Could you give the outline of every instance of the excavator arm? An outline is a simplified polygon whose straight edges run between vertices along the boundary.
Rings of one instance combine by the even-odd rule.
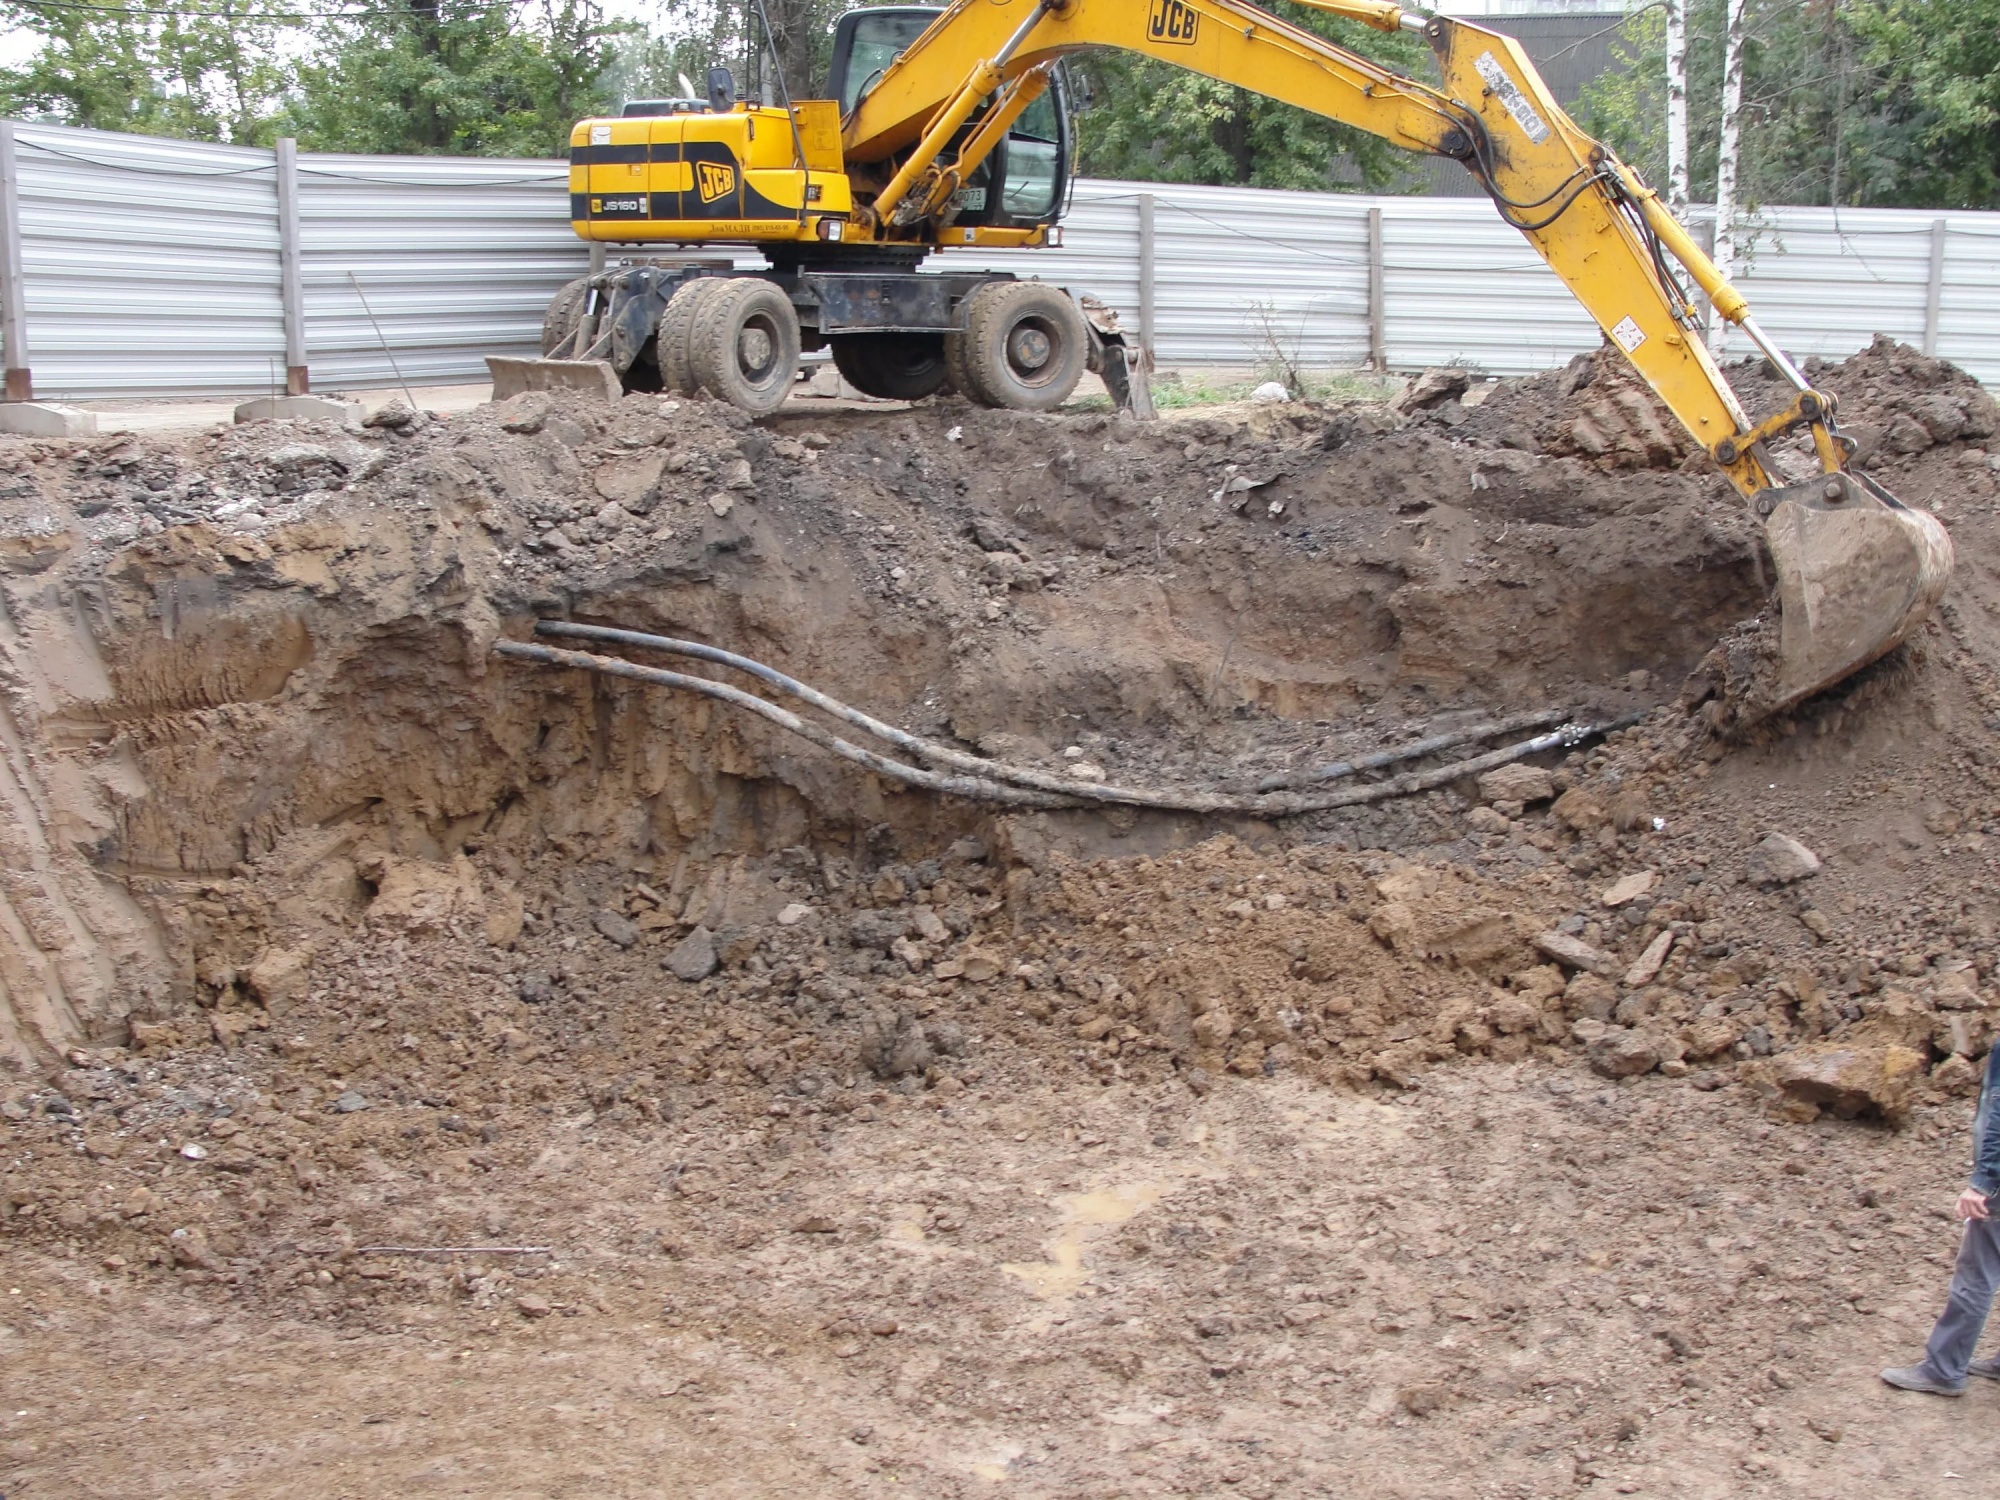
[[[1849,470],[1853,444],[1836,429],[1833,405],[1752,319],[1744,299],[1632,169],[1577,127],[1556,103],[1517,41],[1463,21],[1409,11],[1387,0],[1300,0],[1303,4],[1387,31],[1420,31],[1436,54],[1442,85],[1433,89],[1241,0],[957,0],[871,84],[843,122],[843,153],[852,167],[878,163],[890,175],[856,214],[864,231],[881,238],[916,237],[999,132],[979,126],[982,108],[1004,109],[1064,54],[1108,47],[1160,60],[1369,132],[1397,146],[1459,160],[1763,518],[1779,576],[1782,623],[1778,665],[1753,712],[1768,713],[1832,684],[1902,641],[1941,595],[1953,564],[1949,537],[1931,515],[1904,508],[1876,483]],[[1700,337],[1698,309],[1681,277],[1689,278],[1723,318],[1740,326],[1796,389],[1792,403],[1761,423],[1748,418]],[[1765,443],[1802,427],[1809,430],[1821,475],[1800,485],[1781,482]]]

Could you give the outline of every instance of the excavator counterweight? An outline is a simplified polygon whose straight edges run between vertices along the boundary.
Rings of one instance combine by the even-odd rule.
[[[565,287],[549,311],[543,353],[567,361],[606,361],[628,388],[702,388],[755,412],[783,401],[800,349],[826,348],[852,385],[870,395],[913,400],[951,388],[982,404],[1046,411],[1066,400],[1086,367],[1102,372],[1116,400],[1147,408],[1143,363],[1107,309],[1088,298],[1004,273],[918,269],[935,252],[1058,245],[1072,164],[1064,58],[1105,47],[1153,58],[1343,122],[1409,150],[1461,162],[1762,518],[1778,578],[1780,623],[1765,671],[1731,712],[1738,723],[1780,710],[1842,679],[1909,637],[1941,595],[1953,567],[1949,535],[1850,466],[1854,445],[1837,428],[1834,408],[1752,318],[1745,301],[1636,173],[1567,118],[1516,41],[1471,23],[1376,0],[1299,0],[1382,30],[1420,32],[1436,56],[1439,84],[1415,81],[1244,0],[951,0],[951,4],[871,7],[839,19],[825,100],[740,101],[727,70],[711,70],[707,100],[654,101],[621,118],[580,121],[572,133],[571,193],[574,230],[588,240],[648,247],[646,258]],[[1757,422],[1747,415],[1707,349],[1697,297],[1745,332],[1796,390],[1792,405]],[[1810,435],[1812,476],[1785,473],[1773,444],[1800,432]],[[770,268],[746,271],[712,257],[725,244],[762,250]],[[662,257],[662,244],[707,254]]]

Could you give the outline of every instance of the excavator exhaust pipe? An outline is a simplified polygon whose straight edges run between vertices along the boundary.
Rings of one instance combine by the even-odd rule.
[[[1780,711],[1837,683],[1899,645],[1921,625],[1944,592],[1953,568],[1953,546],[1946,530],[1931,514],[1906,507],[1866,476],[1838,473],[1765,493],[1758,503],[1776,570],[1780,611],[1776,671],[1753,718]]]

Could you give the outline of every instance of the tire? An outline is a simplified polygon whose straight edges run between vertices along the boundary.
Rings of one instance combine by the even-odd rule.
[[[951,382],[945,359],[943,335],[904,332],[834,335],[828,339],[834,365],[849,383],[865,394],[882,399],[916,401],[948,388]]]
[[[552,299],[547,309],[542,327],[540,349],[545,358],[575,330],[581,318],[588,290],[588,276],[571,281],[561,288]]]
[[[699,389],[691,362],[691,333],[693,321],[707,297],[719,290],[728,283],[717,278],[699,278],[682,284],[671,298],[661,318],[656,337],[656,356],[663,392],[691,396]]]
[[[966,358],[967,349],[965,334],[958,332],[944,334],[943,353],[948,386],[977,405],[990,406],[995,404],[987,399],[975,385]]]
[[[698,381],[711,395],[756,416],[775,411],[789,395],[796,375],[800,345],[799,321],[787,295],[773,283],[752,275],[724,280],[698,304],[688,342],[691,366]]]
[[[1071,396],[1086,367],[1088,331],[1081,314],[1067,293],[1039,282],[991,282],[979,288],[965,302],[965,331],[947,337],[947,363],[963,391],[985,406],[1049,412]]]

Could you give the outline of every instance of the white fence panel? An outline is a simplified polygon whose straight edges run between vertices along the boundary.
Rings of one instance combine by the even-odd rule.
[[[27,346],[40,391],[73,396],[204,395],[282,389],[285,361],[279,277],[276,190],[272,152],[94,131],[23,125],[16,128]]]
[[[1867,345],[1878,331],[1915,346],[1922,346],[1930,255],[1930,215],[1905,211],[1780,208],[1750,218],[1737,232],[1745,254],[1734,273],[1760,325],[1798,360],[1814,355],[1839,359]],[[1726,343],[1726,358],[1746,357],[1756,352],[1747,337],[1732,328]]]
[[[299,158],[301,266],[309,363],[316,388],[333,389],[483,379],[485,354],[536,355],[543,310],[561,284],[587,271],[588,251],[569,228],[566,165],[556,162],[497,159],[378,157],[310,154]]]
[[[1446,198],[1384,200],[1384,265],[1387,362],[1395,370],[1457,363],[1493,375],[1518,375],[1552,367],[1600,342],[1595,324],[1518,232],[1504,223],[1484,200]]]
[[[2000,388],[2000,213],[1955,213],[1948,216],[1940,305],[1940,322],[1936,354],[1960,365],[1986,384]]]
[[[1141,195],[1154,198],[1156,351],[1162,366],[1260,364],[1276,347],[1305,366],[1354,367],[1367,359],[1367,209],[1375,200],[1352,196],[1083,179],[1076,186],[1061,249],[954,253],[938,263],[1010,270],[1096,295],[1118,310],[1126,327],[1136,331],[1139,318],[1139,228]]]

